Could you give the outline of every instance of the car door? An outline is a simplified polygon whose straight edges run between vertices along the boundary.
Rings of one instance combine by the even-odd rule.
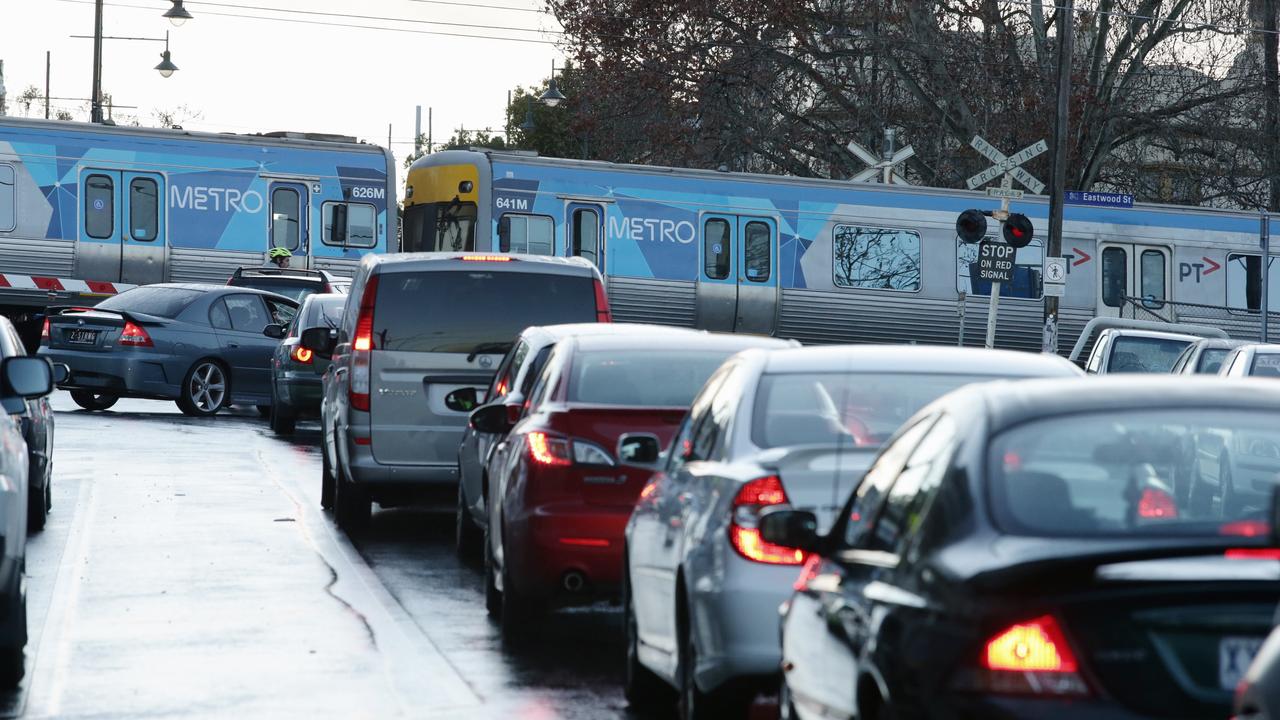
[[[214,324],[224,360],[231,366],[233,398],[249,397],[269,396],[269,372],[271,356],[279,341],[263,335],[263,329],[275,320],[262,296],[248,293],[226,294],[211,310],[210,320]]]

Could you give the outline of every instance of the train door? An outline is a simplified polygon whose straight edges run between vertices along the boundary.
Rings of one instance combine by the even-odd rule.
[[[1105,317],[1138,317],[1142,319],[1157,319],[1152,316],[1167,317],[1172,310],[1165,303],[1172,300],[1172,281],[1171,250],[1166,246],[1104,242],[1099,244],[1099,289],[1097,315]]]
[[[164,282],[166,243],[165,184],[163,175],[151,173],[123,172],[122,176],[121,197],[122,204],[121,221],[121,251],[120,282],[137,285]]]
[[[696,290],[697,324],[699,328],[716,331],[772,334],[775,323],[778,287],[775,269],[777,254],[777,225],[772,218],[708,214],[702,217],[702,240],[700,244],[698,278]]]
[[[122,192],[122,175],[120,171],[89,168],[82,171],[80,178],[81,203],[75,266],[75,274],[79,279],[112,282],[121,282],[122,242],[121,224]]]
[[[565,256],[587,258],[603,272],[605,268],[604,223],[605,213],[603,207],[596,204],[569,202],[566,206],[566,245]]]
[[[291,268],[310,268],[310,259],[308,255],[309,223],[309,190],[307,185],[297,182],[286,182],[276,181],[271,184],[270,195],[270,212],[268,226],[268,242],[264,252],[279,246],[290,251],[294,257],[291,262]]]

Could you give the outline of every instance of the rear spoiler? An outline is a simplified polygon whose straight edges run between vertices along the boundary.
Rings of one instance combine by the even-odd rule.
[[[325,280],[324,274],[320,270],[300,268],[258,267],[247,267],[243,266],[237,268],[231,277],[232,280],[241,278],[248,274],[263,276],[310,278]]]
[[[140,325],[155,326],[169,324],[173,319],[152,315],[116,310],[105,310],[94,307],[78,306],[50,306],[48,316],[59,316],[70,313],[89,312],[118,316],[125,320]]]

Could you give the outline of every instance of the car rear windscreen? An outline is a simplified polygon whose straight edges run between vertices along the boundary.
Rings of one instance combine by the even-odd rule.
[[[153,287],[133,288],[97,304],[97,309],[138,313],[173,319],[204,293],[202,291],[183,288]]]
[[[910,373],[782,373],[764,375],[757,390],[752,429],[752,441],[761,448],[784,447],[809,444],[847,443],[855,447],[876,447],[882,444],[907,420],[921,408],[941,396],[966,384],[1001,379],[994,376]]]
[[[1225,359],[1230,352],[1228,349],[1219,349],[1211,348],[1205,350],[1200,357],[1199,366],[1197,373],[1202,374],[1218,374]]]
[[[568,398],[570,402],[638,407],[687,407],[710,376],[735,350],[719,350],[629,349],[580,352],[574,359]]]
[[[1276,413],[1188,407],[1164,410],[1122,410],[1064,416],[1022,424],[997,436],[989,447],[987,476],[995,521],[1002,531],[1019,535],[1085,537],[1117,535],[1213,536],[1223,534],[1264,534],[1270,532],[1268,507],[1280,472],[1280,424]]]
[[[477,350],[501,354],[528,326],[596,321],[595,290],[592,277],[516,272],[494,272],[477,269],[465,271],[434,271],[410,273],[385,273],[379,276],[374,317],[375,346],[382,350],[417,352],[468,353]]]
[[[1280,354],[1274,353],[1256,353],[1253,360],[1249,375],[1255,377],[1280,377]]]
[[[1186,340],[1133,336],[1120,336],[1113,342],[1112,355],[1108,369],[1108,373],[1168,373],[1184,349],[1191,343]]]

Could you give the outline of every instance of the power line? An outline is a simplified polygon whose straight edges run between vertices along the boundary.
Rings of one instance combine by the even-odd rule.
[[[188,4],[196,5],[289,14],[353,19],[368,21],[400,22],[404,23],[434,25],[479,29],[556,34],[563,34],[563,31],[532,28],[428,20],[413,18],[404,18],[306,10],[290,8],[282,8],[215,2],[200,0]]]

